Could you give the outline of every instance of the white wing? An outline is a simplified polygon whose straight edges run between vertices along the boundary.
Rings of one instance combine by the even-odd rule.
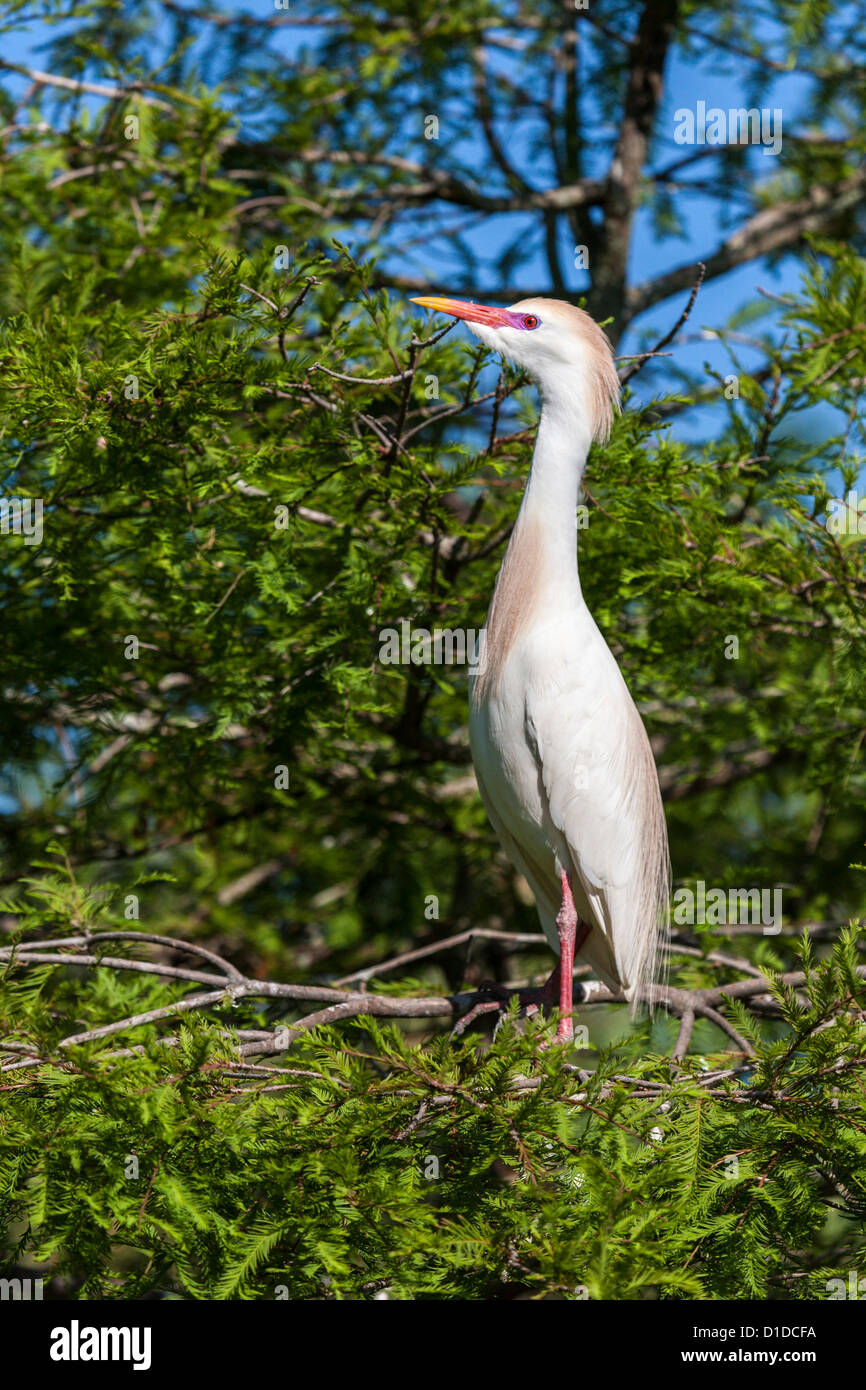
[[[616,981],[631,996],[655,978],[659,940],[668,927],[669,863],[665,821],[654,760],[645,729],[612,654],[588,614],[581,626],[582,643],[557,652],[555,662],[545,661],[546,679],[530,679],[526,688],[526,732],[539,769],[550,823],[563,836],[575,886],[579,884],[590,910],[594,927],[604,939],[593,951],[592,932],[583,953],[592,961],[594,955],[612,955]],[[607,976],[606,961],[598,960],[597,967]]]
[[[593,928],[580,954],[611,988],[624,988],[632,998],[654,977],[659,939],[667,924],[669,873],[666,830],[654,760],[643,725],[614,659],[585,607],[567,623],[544,624],[514,651],[489,697],[469,725],[480,792],[504,849],[534,891],[543,928],[554,949],[558,944],[555,920],[560,902],[559,867],[570,871],[577,912]]]

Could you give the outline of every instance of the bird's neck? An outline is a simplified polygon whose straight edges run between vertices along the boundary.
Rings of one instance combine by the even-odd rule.
[[[580,396],[569,399],[554,397],[544,398],[530,472],[511,542],[503,566],[520,563],[525,547],[533,545],[532,536],[540,531],[544,538],[542,573],[553,582],[579,588],[577,561],[577,507],[580,486],[591,442],[591,429]]]
[[[485,671],[474,688],[476,702],[496,683],[511,649],[530,624],[538,624],[578,607],[582,602],[577,563],[577,500],[592,434],[580,401],[544,400],[530,473],[516,523],[499,574],[487,618]]]

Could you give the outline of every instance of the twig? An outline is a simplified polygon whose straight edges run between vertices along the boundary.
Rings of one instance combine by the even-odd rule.
[[[162,946],[178,952],[197,955],[211,962],[233,979],[240,980],[244,978],[235,966],[213,951],[198,944],[142,931],[126,929],[114,929],[101,932],[26,942],[20,942],[13,946],[0,948],[0,960],[9,958],[13,953],[18,954],[36,949],[59,950],[69,946],[88,945],[104,940],[130,939],[142,943]]]
[[[546,946],[546,939],[540,933],[514,933],[485,928],[471,928],[462,932],[408,952],[403,953],[377,965],[356,971],[335,981],[335,987],[342,987],[353,981],[366,981],[396,967],[455,947],[470,942],[473,938],[504,941],[516,946],[535,946],[542,948]]]
[[[699,262],[697,267],[698,273],[685,308],[672,329],[656,344],[655,348],[648,352],[639,355],[635,364],[620,375],[620,381],[623,386],[641,369],[647,359],[653,356],[659,355],[660,351],[671,342],[689,317],[706,274],[706,266],[704,262]]]
[[[416,371],[414,366],[401,372],[387,377],[375,378],[358,377],[339,373],[327,368],[323,364],[316,363],[309,369],[320,371],[334,379],[354,384],[359,384],[385,386],[399,383],[413,377]]]
[[[174,109],[170,104],[157,98],[144,95],[148,88],[148,84],[132,83],[125,87],[113,86],[51,74],[37,69],[0,59],[0,68],[27,77],[38,86],[47,85],[67,90],[102,96],[115,100],[124,100],[131,95],[136,95],[142,103],[170,111]],[[178,99],[191,102],[195,99],[178,94]]]

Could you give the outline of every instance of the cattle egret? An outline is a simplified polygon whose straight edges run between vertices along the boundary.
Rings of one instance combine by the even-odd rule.
[[[423,297],[413,302],[461,320],[485,345],[523,368],[540,388],[542,407],[529,478],[488,611],[484,655],[470,684],[470,742],[479,789],[491,821],[510,860],[532,887],[544,933],[560,958],[542,996],[559,1007],[557,1040],[571,1040],[574,955],[578,951],[604,983],[636,1005],[653,981],[669,919],[670,874],[666,826],[655,764],[645,728],[616,662],[585,604],[578,575],[576,515],[580,483],[592,441],[606,442],[619,401],[619,383],[610,343],[590,316],[568,303],[546,298],[526,299],[505,309],[440,297]]]

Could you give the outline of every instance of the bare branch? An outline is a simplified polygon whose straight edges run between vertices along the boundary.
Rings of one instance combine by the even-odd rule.
[[[2,949],[12,968],[45,963],[138,971],[171,979],[219,985],[211,991],[189,995],[169,1004],[66,1037],[58,1046],[64,1050],[196,1010],[204,1010],[249,996],[325,1005],[271,1034],[257,1029],[234,1049],[238,1056],[279,1054],[300,1036],[317,1027],[364,1016],[399,1019],[422,1018],[450,1020],[458,1033],[479,1014],[502,1012],[515,997],[523,1007],[545,1005],[544,988],[486,982],[476,990],[446,996],[396,997],[315,985],[297,985],[246,978],[204,948],[144,933],[117,931],[98,934],[101,939],[124,937],[212,956],[229,975],[222,977],[155,962],[101,956],[96,953],[65,953],[64,948],[84,942],[91,944],[97,937],[60,938]],[[706,1018],[728,1035],[740,1051],[750,1056],[753,1049],[719,1010],[726,1000],[740,999],[761,1008],[774,989],[772,980],[757,973],[757,977],[691,991],[660,984],[649,987],[643,1002],[660,1007],[682,1020],[674,1052],[676,1059],[684,1056],[696,1017]],[[465,933],[374,967],[378,972],[477,936],[489,939],[504,939],[516,945],[541,943],[542,937],[480,930]],[[573,997],[575,1006],[628,1002],[624,994],[610,990],[595,981],[574,982]],[[806,983],[806,973],[795,971],[779,976],[780,984],[797,989]],[[3,1064],[4,1071],[34,1065],[39,1060],[32,1056]],[[15,1055],[23,1050],[17,1039],[5,1047]],[[742,963],[722,958],[719,962],[741,970]],[[346,979],[370,978],[370,970]],[[857,973],[866,979],[866,966],[860,966]]]
[[[165,90],[152,84],[142,83],[131,83],[123,87],[113,86],[51,74],[37,69],[0,59],[0,68],[29,78],[38,86],[47,85],[66,90],[81,92],[101,96],[115,100],[124,100],[135,94],[142,103],[169,111],[173,109],[169,103],[158,98],[144,95],[148,90]],[[198,104],[190,97],[178,92],[178,99],[194,104]]]
[[[833,217],[861,203],[866,195],[866,168],[832,186],[817,184],[799,199],[776,203],[759,211],[704,260],[707,278],[712,279],[737,266],[778,250],[796,246],[808,232],[822,232]],[[694,279],[697,265],[693,262],[678,267],[656,278],[628,290],[626,300],[628,322],[653,305],[686,288]]]
[[[660,339],[653,350],[639,355],[634,365],[624,371],[620,376],[622,386],[641,370],[647,359],[660,354],[660,350],[673,341],[680,329],[689,317],[706,274],[706,267],[703,262],[699,262],[697,276],[687,303],[679,318],[671,330]]]

